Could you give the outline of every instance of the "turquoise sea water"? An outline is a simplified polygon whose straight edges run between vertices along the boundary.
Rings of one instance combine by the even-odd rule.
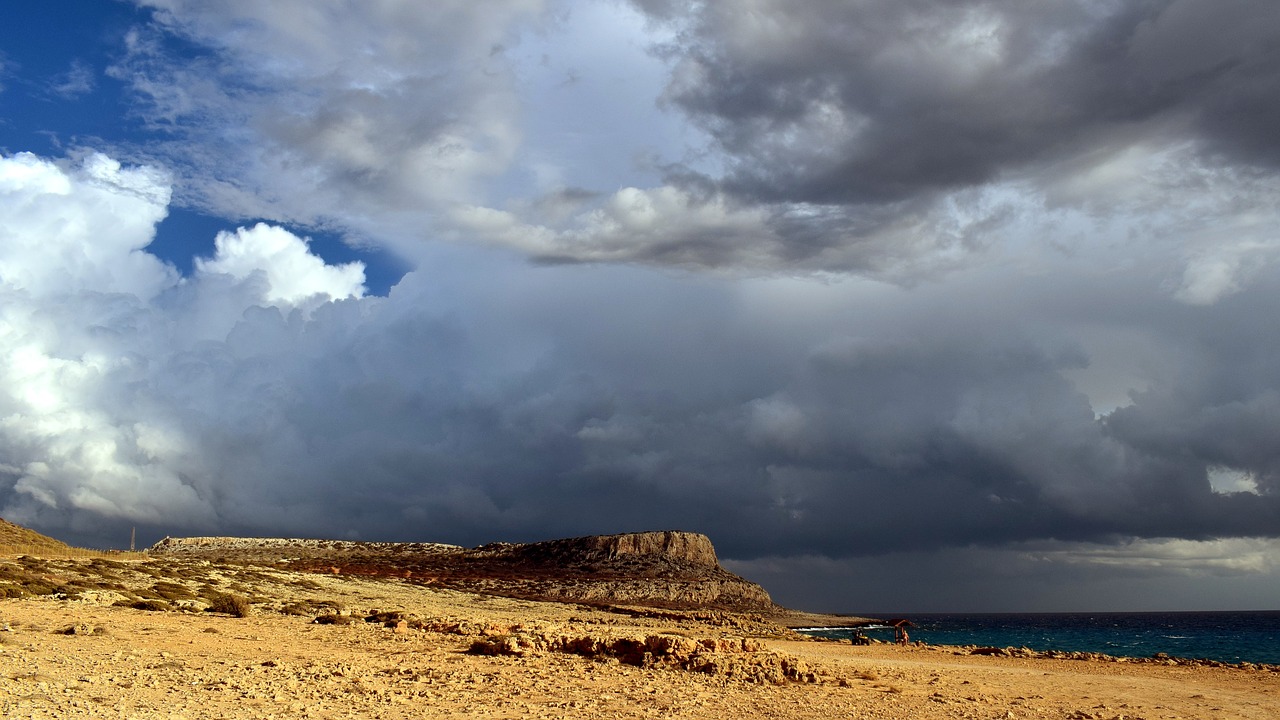
[[[916,627],[910,629],[911,639],[938,645],[972,645],[1002,647],[1026,647],[1037,650],[1089,651],[1128,657],[1149,657],[1159,652],[1178,657],[1216,660],[1231,663],[1246,662],[1280,664],[1280,611],[1262,612],[1094,613],[1010,614],[944,614],[891,616],[908,618]],[[868,636],[888,642],[893,641],[893,629],[883,625],[860,629]],[[851,637],[855,629],[806,629],[809,634],[843,638]]]

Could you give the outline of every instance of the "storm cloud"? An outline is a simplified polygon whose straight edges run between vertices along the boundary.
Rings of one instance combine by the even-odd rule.
[[[1280,293],[1280,153],[1276,139],[1280,12],[1265,2],[751,2],[274,4],[148,0],[149,22],[131,28],[106,75],[126,89],[146,137],[109,139],[59,160],[15,153],[0,159],[0,514],[87,544],[117,545],[132,524],[147,534],[232,533],[475,543],[665,528],[707,532],[733,568],[795,592],[779,599],[837,610],[865,575],[894,579],[863,602],[890,605],[929,595],[927,579],[892,574],[905,565],[947,582],[953,609],[981,609],[985,584],[1042,579],[1046,589],[1011,592],[1007,609],[1065,607],[1045,594],[1138,577],[1109,598],[1130,608],[1147,592],[1200,604],[1195,578],[1232,578],[1240,606],[1279,587],[1269,554],[1280,537],[1280,339],[1273,320]],[[413,266],[384,296],[369,294],[361,264],[325,262],[306,236],[310,229],[387,250]],[[151,245],[169,208],[198,209],[243,225],[204,239],[186,274]]]
[[[652,15],[681,29],[664,51],[674,60],[674,78],[664,98],[707,129],[731,160],[723,183],[732,193],[763,201],[829,204],[880,204],[997,180],[1007,174],[1061,172],[1045,166],[1084,156],[1117,152],[1138,139],[1170,145],[1196,143],[1200,152],[1228,154],[1232,162],[1273,168],[1278,160],[1271,131],[1280,110],[1271,92],[1280,77],[1280,9],[1254,2],[1235,1],[1211,5],[1195,2],[918,2],[740,2],[650,5]]]
[[[39,208],[40,224],[27,228],[10,221],[8,248],[38,233],[43,245],[65,248],[55,267],[43,252],[9,258],[5,268],[9,332],[7,449],[12,480],[6,514],[47,524],[82,512],[186,528],[408,535],[430,532],[473,540],[669,525],[709,531],[735,557],[790,551],[834,556],[1043,538],[1275,536],[1280,530],[1272,433],[1280,413],[1266,314],[1246,305],[1275,291],[1276,274],[1185,326],[1187,314],[1145,319],[1179,345],[1181,365],[1102,419],[1067,375],[1088,365],[1087,352],[1066,333],[1044,340],[1056,317],[1002,323],[1003,292],[983,301],[957,280],[966,303],[958,309],[940,286],[866,313],[900,291],[857,283],[800,290],[817,301],[837,300],[824,312],[767,299],[787,281],[740,283],[679,278],[631,269],[547,268],[532,274],[508,258],[485,260],[501,294],[465,287],[432,288],[432,270],[412,272],[385,298],[363,297],[358,283],[308,254],[301,239],[264,225],[219,238],[217,257],[196,262],[197,274],[184,282],[143,250],[152,228],[136,222],[113,248],[87,244],[86,228],[117,226],[139,205],[153,221],[163,213],[164,186],[99,157],[71,172],[27,156],[5,160],[8,205]],[[1208,472],[1226,467],[1254,478],[1254,493],[1215,494]]]

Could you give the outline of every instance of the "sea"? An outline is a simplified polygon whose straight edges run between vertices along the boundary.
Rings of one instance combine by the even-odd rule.
[[[1242,662],[1280,664],[1280,611],[1247,612],[1078,613],[872,615],[883,618],[905,618],[915,625],[909,629],[910,639],[934,645],[1009,647],[1025,647],[1040,651],[1054,650],[1094,652],[1123,657],[1151,657],[1160,652],[1178,658],[1206,659],[1235,664]],[[850,638],[856,631],[885,642],[893,642],[895,630],[885,623],[862,628],[805,628],[800,631],[817,637]]]

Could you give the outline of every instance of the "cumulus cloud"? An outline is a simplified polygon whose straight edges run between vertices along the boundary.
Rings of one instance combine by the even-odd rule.
[[[215,256],[210,259],[197,259],[194,266],[198,274],[226,274],[240,281],[258,273],[265,275],[266,288],[263,297],[268,302],[299,306],[313,299],[320,302],[351,297],[360,298],[364,293],[364,267],[359,261],[337,266],[329,266],[320,258],[310,253],[305,242],[286,230],[260,223],[251,228],[240,228],[233,233],[221,231],[215,239]]]
[[[141,250],[149,243],[156,223],[165,216],[170,193],[163,175],[147,169],[122,170],[120,164],[102,155],[91,155],[73,178],[53,165],[28,153],[6,158],[0,182],[7,210],[0,224],[5,241],[0,247],[0,276],[8,288],[39,296],[48,296],[69,287],[105,293],[128,291],[150,298],[176,279],[174,272]]]
[[[176,271],[145,251],[170,201],[166,176],[144,168],[126,168],[103,155],[90,155],[79,166],[60,166],[28,154],[0,159],[0,199],[5,209],[0,235],[0,290],[6,299],[0,333],[4,337],[2,442],[9,480],[7,513],[22,518],[52,513],[65,520],[79,514],[154,523],[165,521],[205,527],[216,521],[217,509],[209,500],[210,477],[195,467],[201,444],[172,415],[180,398],[166,394],[156,372],[199,347],[211,337],[225,341],[239,314],[254,305],[291,308],[306,300],[359,296],[363,277],[359,265],[332,268],[307,253],[305,243],[285,231],[260,225],[220,239],[217,256],[201,265],[197,278],[182,282]]]

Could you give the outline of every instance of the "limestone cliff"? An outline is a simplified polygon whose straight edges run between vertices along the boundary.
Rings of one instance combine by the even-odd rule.
[[[503,596],[673,608],[709,608],[769,612],[776,609],[766,590],[720,567],[711,539],[698,533],[661,531],[572,538],[524,544],[496,543],[472,549],[432,543],[379,543],[271,538],[167,538],[151,548],[151,553],[275,563],[314,571],[400,577],[413,582]]]

